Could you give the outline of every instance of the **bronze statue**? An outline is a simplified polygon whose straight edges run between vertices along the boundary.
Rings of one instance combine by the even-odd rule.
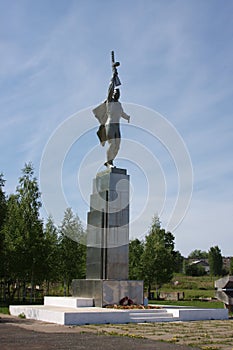
[[[107,161],[103,164],[109,168],[114,167],[113,161],[118,153],[120,146],[121,139],[120,126],[120,119],[121,117],[125,119],[129,122],[131,117],[125,113],[120,102],[119,103],[120,92],[119,87],[121,84],[120,80],[118,76],[117,68],[120,64],[119,62],[115,62],[114,57],[114,53],[112,50],[112,68],[113,74],[109,86],[107,100],[105,101],[93,110],[94,115],[98,119],[101,124],[97,133],[97,134],[103,147],[106,141],[108,141],[109,146],[107,150]]]

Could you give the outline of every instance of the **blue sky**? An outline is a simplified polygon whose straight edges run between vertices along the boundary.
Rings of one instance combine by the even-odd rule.
[[[105,99],[107,88],[111,73],[110,62],[110,53],[112,49],[121,63],[119,74],[122,81],[121,98],[125,109],[131,116],[131,124],[122,123],[123,142],[116,164],[128,169],[132,182],[131,215],[132,222],[131,237],[143,237],[150,225],[153,213],[158,213],[164,227],[172,228],[178,250],[185,256],[195,249],[207,250],[212,246],[218,245],[225,256],[233,255],[231,241],[232,237],[233,187],[232,181],[233,173],[232,153],[233,145],[233,88],[232,79],[233,45],[232,1],[198,0],[161,1],[153,0],[118,1],[46,0],[36,1],[22,0],[0,1],[0,58],[1,154],[0,171],[5,175],[7,195],[14,192],[22,169],[26,162],[32,161],[41,186],[43,203],[50,200],[49,209],[58,224],[65,206],[71,206],[85,224],[92,179],[98,170],[102,170],[106,151],[99,146],[95,134],[97,123],[90,110]],[[61,203],[53,192],[55,184],[62,189]],[[174,216],[172,213],[178,198],[185,201],[183,209],[181,203]],[[187,207],[190,192],[190,181],[193,189],[191,201]],[[47,151],[53,151],[51,158],[46,158]],[[171,215],[176,222],[169,226]],[[45,204],[41,215],[46,218]],[[59,173],[52,169],[59,164]],[[189,154],[193,173],[190,173]],[[49,148],[54,140],[54,149]],[[46,186],[42,183],[46,179]]]

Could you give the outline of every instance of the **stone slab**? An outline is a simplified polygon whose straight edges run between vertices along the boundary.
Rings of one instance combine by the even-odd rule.
[[[134,304],[143,305],[144,297],[144,292],[143,281],[125,280],[102,280],[88,279],[84,280],[74,279],[72,282],[72,295],[75,297],[94,298],[94,305],[100,307],[116,304],[118,305],[121,299],[127,296],[133,300]]]
[[[45,296],[44,299],[44,305],[47,306],[56,306],[73,308],[84,307],[90,307],[94,306],[94,302],[93,298],[88,298],[68,297],[59,297],[49,296]]]

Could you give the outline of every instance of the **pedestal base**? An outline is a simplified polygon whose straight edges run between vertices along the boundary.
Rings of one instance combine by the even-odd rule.
[[[93,298],[95,306],[102,307],[107,305],[111,305],[115,304],[119,305],[120,300],[126,296],[133,300],[134,304],[139,304],[143,305],[144,298],[143,281],[121,280],[96,280],[90,279],[84,280],[76,279],[72,281],[72,295],[76,297]]]

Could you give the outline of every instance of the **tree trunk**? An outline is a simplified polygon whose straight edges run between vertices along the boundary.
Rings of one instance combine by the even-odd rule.
[[[23,281],[23,302],[27,301],[26,300],[26,283],[27,282]]]
[[[66,279],[64,279],[64,296],[66,296],[66,291],[67,293],[66,288],[67,288],[66,285]]]
[[[49,295],[49,293],[50,283],[48,279],[46,282],[46,290],[45,294],[48,295]]]
[[[32,303],[33,299],[34,290],[34,286],[33,273],[32,274],[31,279],[31,283],[30,298],[30,303]]]
[[[7,299],[7,291],[6,293],[7,289],[7,283],[4,279],[3,290],[3,298],[5,303]]]
[[[17,299],[19,302],[20,298],[20,283],[18,279],[17,280],[16,284],[17,292]]]
[[[156,297],[158,301],[160,298],[160,288],[156,286]]]
[[[150,298],[151,294],[150,296],[151,292],[151,285],[149,282],[148,287],[148,300],[152,299]]]
[[[7,290],[8,298],[10,301],[11,297],[10,288],[11,284],[8,280],[7,285]]]
[[[33,288],[32,283],[33,285],[33,281],[31,281],[31,285],[30,296],[30,303],[32,303],[33,296],[32,292]]]

